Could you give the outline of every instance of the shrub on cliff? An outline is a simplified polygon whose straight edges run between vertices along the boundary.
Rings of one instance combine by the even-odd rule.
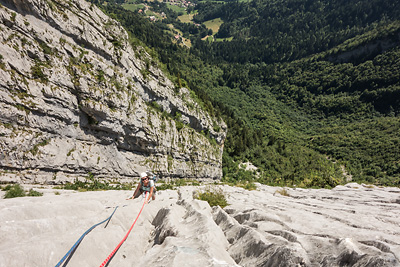
[[[225,194],[221,188],[213,187],[208,187],[203,191],[197,191],[194,197],[197,199],[207,201],[211,207],[215,206],[219,206],[222,208],[227,207],[228,203],[226,199]]]
[[[28,196],[35,196],[33,197],[39,196],[43,196],[43,193],[36,191],[32,189],[30,189],[27,195]]]
[[[12,186],[8,186],[4,189],[7,191],[4,197],[5,198],[10,198],[21,197],[25,196],[25,192],[23,188],[18,184],[16,184]]]

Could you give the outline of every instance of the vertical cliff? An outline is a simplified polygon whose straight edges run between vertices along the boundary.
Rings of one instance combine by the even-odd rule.
[[[202,109],[189,90],[185,88],[176,88],[142,47],[131,47],[127,32],[115,21],[108,17],[92,4],[79,0],[64,1],[60,0],[0,0],[0,168],[2,180],[12,180],[22,182],[50,182],[55,183],[82,177],[90,173],[96,176],[111,179],[122,179],[137,176],[140,171],[151,169],[166,177],[209,178],[221,178],[221,160],[224,140],[226,135],[226,126],[222,120],[213,117]]]

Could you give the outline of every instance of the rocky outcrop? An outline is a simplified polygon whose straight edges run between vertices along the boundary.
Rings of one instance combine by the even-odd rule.
[[[78,240],[91,226],[108,218],[119,205],[107,227],[103,224],[92,231],[85,237],[72,257],[68,266],[99,266],[122,240],[132,224],[136,221],[132,231],[113,258],[109,266],[155,266],[159,267],[204,266],[283,266],[323,266],[327,267],[350,266],[400,267],[400,200],[400,189],[349,184],[331,189],[286,189],[286,194],[281,196],[282,189],[261,185],[253,191],[227,186],[219,186],[217,190],[224,193],[230,205],[222,209],[218,206],[211,208],[207,202],[192,198],[196,192],[206,190],[206,186],[194,187],[181,187],[177,190],[157,191],[157,199],[145,205],[139,216],[144,199],[124,200],[133,193],[126,191],[104,191],[77,193],[65,190],[43,189],[36,186],[35,190],[45,194],[41,197],[29,197],[0,200],[0,267],[17,266],[55,266]],[[32,189],[31,185],[24,185],[25,190]],[[6,192],[0,190],[0,197]]]
[[[221,177],[221,156],[227,128],[222,120],[212,117],[199,106],[188,89],[176,87],[157,66],[157,62],[141,47],[132,47],[127,33],[119,24],[102,13],[96,6],[81,0],[64,1],[18,0],[5,0],[0,6],[0,55],[0,167],[3,171],[1,180],[24,182],[42,182],[57,183],[91,174],[108,179],[122,179],[137,175],[141,171],[150,169],[165,177],[210,178],[216,179]]]

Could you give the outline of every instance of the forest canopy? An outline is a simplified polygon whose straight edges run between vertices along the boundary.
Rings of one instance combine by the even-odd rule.
[[[223,118],[228,124],[228,135],[224,146],[223,165],[224,179],[229,182],[246,181],[278,185],[312,187],[331,187],[349,180],[385,185],[400,186],[400,5],[397,1],[383,0],[309,0],[305,1],[293,0],[255,0],[246,2],[236,1],[200,1],[186,11],[193,13],[193,21],[188,23],[179,22],[178,15],[164,3],[156,2],[147,3],[155,10],[168,14],[167,18],[151,23],[144,15],[126,10],[120,5],[95,1],[105,12],[121,22],[131,35],[132,44],[145,46],[178,86],[186,86],[193,90],[209,112]],[[172,25],[191,41],[192,46],[188,48],[174,41],[174,33],[168,25]],[[224,21],[217,32],[211,32],[202,24],[213,19]],[[241,164],[246,162],[250,162],[257,167],[257,171],[247,171]],[[202,38],[212,33],[212,40]]]

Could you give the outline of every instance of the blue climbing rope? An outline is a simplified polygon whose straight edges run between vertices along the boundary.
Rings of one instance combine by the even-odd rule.
[[[68,259],[64,264],[63,266],[66,266],[70,259],[81,242],[86,235],[96,227],[101,224],[107,221],[108,221],[105,227],[109,224],[108,223],[115,212],[117,210],[118,206],[117,205],[113,212],[108,218],[101,222],[94,225],[85,232],[71,248],[65,255],[56,265],[55,267],[59,267],[65,260],[68,256]]]
[[[129,230],[125,236],[118,245],[105,260],[100,266],[100,267],[104,267],[108,266],[108,265],[115,255],[121,246],[125,241],[129,235],[134,226],[138,219],[143,209],[146,202],[147,191],[144,196],[144,201],[140,211],[139,212],[135,220],[131,226]]]

